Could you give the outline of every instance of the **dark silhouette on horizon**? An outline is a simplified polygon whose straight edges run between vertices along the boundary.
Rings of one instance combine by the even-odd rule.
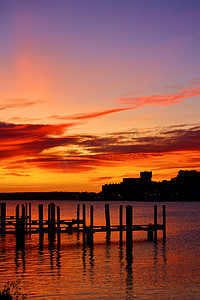
[[[177,176],[168,180],[164,180],[160,182],[152,181],[152,172],[146,171],[140,173],[140,178],[123,178],[123,181],[119,183],[102,184],[102,191],[98,193],[92,192],[60,192],[56,191],[52,192],[16,192],[6,193],[4,192],[0,193],[0,201],[11,200],[66,200],[89,201],[165,201],[200,201],[200,172],[195,170],[180,170]]]
[[[106,184],[102,186],[102,200],[121,200],[144,201],[200,201],[200,172],[193,170],[190,171],[186,170],[179,170],[177,177],[173,178],[172,177],[170,181],[164,180],[161,182],[152,181],[152,172],[144,171],[146,172],[140,172],[140,178],[123,178],[123,181],[121,183],[113,184]]]

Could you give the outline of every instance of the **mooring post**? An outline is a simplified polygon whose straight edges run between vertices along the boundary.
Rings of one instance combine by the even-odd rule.
[[[167,206],[163,205],[163,241],[165,241],[166,237],[166,207]]]
[[[126,237],[127,243],[132,243],[133,234],[132,233],[133,217],[133,210],[132,206],[128,205],[127,207],[126,205]]]
[[[77,231],[79,234],[79,227],[80,213],[80,206],[81,205],[77,204]]]
[[[88,244],[92,244],[93,242],[93,215],[94,209],[92,204],[90,207],[90,225],[87,229],[87,242]]]
[[[154,238],[156,242],[157,239],[157,205],[154,205]]]
[[[4,234],[5,234],[6,230],[6,203],[2,202],[4,203],[1,203],[1,233]]]
[[[148,241],[153,241],[153,228],[152,224],[149,224],[148,227],[147,233],[147,237]]]
[[[39,204],[38,206],[39,218],[39,233],[42,234],[43,232],[43,204]]]
[[[60,228],[61,230],[60,225],[60,206],[57,206],[57,233],[60,233]]]
[[[90,207],[90,227],[93,231],[93,227],[94,219],[93,217],[94,213],[94,208],[92,204]]]
[[[85,232],[86,224],[86,215],[85,208],[85,204],[83,204],[83,212],[82,210],[83,216],[83,232]]]
[[[29,203],[29,230],[31,234],[31,203]]]
[[[50,208],[51,212],[51,225],[50,228],[51,226],[51,231],[53,231],[54,233],[55,229],[55,204],[53,203],[50,204],[51,210]]]
[[[27,229],[28,217],[28,207],[26,202],[25,205],[25,230],[27,233]]]
[[[48,231],[50,231],[51,221],[51,207],[49,203],[48,205]]]
[[[19,218],[19,205],[16,206],[16,248],[24,248],[25,246],[25,206],[26,205],[22,204],[21,214],[21,218]]]
[[[106,225],[107,235],[108,237],[111,233],[110,224],[110,213],[109,204],[105,204],[105,213]]]
[[[119,225],[120,233],[120,245],[122,243],[123,237],[123,207],[124,206],[120,205],[120,210],[119,214],[120,226]]]
[[[83,245],[85,245],[85,238],[86,224],[86,215],[85,208],[85,204],[83,204],[82,209],[83,224]]]
[[[19,203],[16,207],[16,218],[15,231],[17,234],[19,227]]]
[[[22,234],[25,234],[25,206],[26,205],[22,204],[22,208],[21,221],[21,230]]]

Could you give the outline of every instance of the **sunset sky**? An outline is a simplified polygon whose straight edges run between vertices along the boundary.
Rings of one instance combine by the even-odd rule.
[[[102,184],[121,181],[123,177],[139,177],[139,171],[153,171],[153,180],[169,179],[176,176],[179,169],[200,170],[200,0],[25,0],[0,0],[0,119],[0,192],[21,191],[100,191]]]

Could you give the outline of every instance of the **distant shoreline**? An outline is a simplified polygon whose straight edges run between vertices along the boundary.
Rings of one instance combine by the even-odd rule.
[[[127,201],[138,202],[200,202],[200,199],[187,199],[189,200],[184,199],[185,197],[182,199],[169,199],[165,198],[161,199],[152,198],[146,199],[141,198],[137,200],[138,199],[124,198],[117,198],[119,199],[107,198],[107,199],[103,197],[101,191],[100,193],[96,193],[92,192],[91,193],[83,192],[11,192],[9,193],[4,192],[0,193],[0,202],[7,201],[25,201],[29,200],[30,201],[44,200],[54,201],[58,200],[67,201],[98,201],[106,202],[104,201],[119,202]]]

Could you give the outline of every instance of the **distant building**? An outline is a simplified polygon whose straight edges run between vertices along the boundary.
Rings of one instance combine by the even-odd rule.
[[[103,198],[109,200],[115,200],[120,199],[120,197],[124,199],[142,199],[144,200],[146,196],[146,191],[150,191],[150,186],[152,182],[151,180],[152,178],[152,172],[145,171],[140,173],[140,178],[123,178],[122,182],[118,184],[106,184],[102,186],[102,192]]]
[[[142,172],[140,172],[140,178],[143,183],[150,183],[152,178],[152,172],[146,171]]]

